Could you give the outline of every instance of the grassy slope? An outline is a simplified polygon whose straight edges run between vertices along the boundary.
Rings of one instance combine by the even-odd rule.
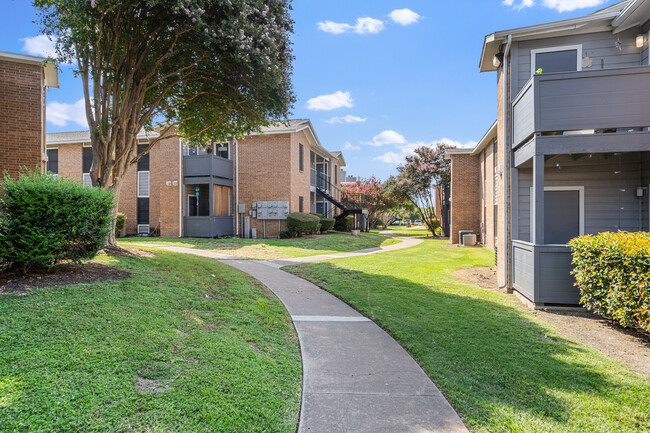
[[[385,230],[390,230],[394,236],[415,237],[431,237],[431,233],[425,228],[417,228],[411,227],[411,228],[404,226],[390,226]],[[380,231],[372,231],[377,233]]]
[[[279,301],[251,278],[213,260],[158,251],[156,258],[99,258],[134,273],[130,280],[35,290],[26,296],[0,295],[0,432],[213,432],[295,432],[300,400],[301,366],[297,339],[288,315]],[[135,385],[138,377],[159,381],[171,389],[158,395],[139,393]]]
[[[601,354],[563,338],[556,331],[535,318],[531,312],[524,310],[512,296],[483,290],[474,286],[453,281],[449,274],[453,269],[492,265],[494,256],[486,249],[461,249],[442,246],[445,241],[427,241],[418,247],[377,255],[285,268],[318,284],[346,301],[390,332],[420,363],[458,411],[472,431],[517,432],[633,432],[650,431],[650,382]]]
[[[247,258],[262,260],[270,260],[347,252],[363,249],[394,244],[400,241],[375,234],[363,234],[359,237],[354,237],[347,234],[330,234],[321,236],[290,239],[239,239],[235,238],[225,239],[156,238],[125,238],[118,240],[125,245],[129,243],[146,243],[159,244],[206,249]]]

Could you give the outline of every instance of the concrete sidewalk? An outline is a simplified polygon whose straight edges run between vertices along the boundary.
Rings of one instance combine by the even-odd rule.
[[[421,240],[407,239],[401,243],[382,248],[347,253],[268,262],[229,258],[223,261],[222,254],[197,249],[166,246],[156,246],[167,250],[215,258],[252,276],[267,286],[283,302],[292,318],[300,340],[303,368],[302,402],[298,433],[311,433],[400,433],[467,432],[466,427],[449,403],[420,367],[400,345],[377,325],[334,296],[309,282],[279,269],[283,266],[342,257],[350,257],[405,248],[419,244]]]

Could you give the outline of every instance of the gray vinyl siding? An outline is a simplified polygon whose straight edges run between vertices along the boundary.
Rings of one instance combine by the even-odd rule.
[[[641,56],[641,64],[644,65],[649,65],[649,55],[650,49],[648,48],[644,49]]]
[[[531,49],[536,49],[560,46],[575,45],[582,45],[582,55],[590,57],[593,61],[592,68],[583,68],[583,70],[595,70],[639,66],[643,55],[642,51],[636,47],[635,39],[639,29],[631,29],[623,32],[619,35],[622,46],[621,50],[615,47],[617,37],[610,32],[602,32],[527,41],[513,42],[512,59],[511,57],[513,78],[512,83],[512,96],[516,96],[531,76]]]
[[[586,156],[574,161],[571,155],[557,156],[547,162],[545,169],[545,186],[584,186],[584,202],[585,234],[595,234],[605,231],[636,231],[649,229],[648,196],[641,200],[636,198],[635,191],[640,179],[644,185],[650,184],[650,153],[622,153],[620,157],[612,154],[595,154],[590,158]],[[519,240],[530,242],[530,189],[532,185],[532,168],[519,168],[518,209]],[[640,222],[639,217],[640,206],[642,211]]]

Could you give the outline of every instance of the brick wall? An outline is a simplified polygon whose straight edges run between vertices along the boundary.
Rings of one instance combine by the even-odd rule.
[[[504,165],[504,154],[506,146],[505,115],[503,95],[504,87],[505,83],[503,66],[497,72],[497,151],[496,155],[497,161],[497,165],[501,165],[501,172],[497,177],[497,187],[498,195],[497,199],[498,207],[498,211],[495,217],[497,228],[496,236],[497,238],[496,246],[497,254],[497,278],[500,286],[506,284],[506,277],[507,267],[505,251],[509,246],[508,234],[504,228],[504,218],[508,210],[508,200],[504,207],[504,197],[509,197],[508,186],[506,183],[506,175],[509,162]]]
[[[182,186],[182,180],[179,176],[179,162],[180,142],[178,137],[162,140],[150,151],[150,180],[151,184],[150,205],[150,223],[153,227],[158,223],[160,236],[167,237],[178,237],[180,220],[179,211],[179,190]],[[172,185],[167,185],[168,181]],[[173,182],[177,182],[176,187]]]
[[[291,134],[291,156],[290,179],[291,179],[290,212],[299,212],[299,197],[303,196],[303,211],[309,213],[311,208],[310,179],[311,168],[310,157],[310,146],[304,131]],[[304,148],[304,158],[303,171],[299,171],[299,146],[301,143]]]
[[[59,177],[64,177],[72,179],[79,182],[83,182],[82,169],[83,171],[82,158],[82,144],[78,143],[73,144],[60,144],[57,146],[58,150],[58,173]]]
[[[295,213],[298,209],[298,199],[292,200],[291,191],[291,168],[294,163],[291,134],[270,134],[245,137],[238,140],[239,150],[239,203],[246,206],[245,217],[252,208],[252,203],[260,201],[290,201],[290,211]],[[278,235],[278,226],[277,221],[266,221],[266,237],[273,237]],[[262,237],[264,232],[264,222],[251,217],[251,228],[257,228],[258,237]],[[308,167],[308,148],[305,142],[305,171]],[[243,228],[239,214],[235,214],[235,218],[240,218],[240,228],[243,234]],[[280,230],[286,230],[286,223],[282,221]],[[309,197],[307,196],[304,203],[308,203]],[[297,158],[295,162],[297,168]]]
[[[45,160],[44,145],[44,121],[45,91],[43,85],[43,72],[41,66],[4,60],[0,60],[0,175],[6,170],[10,176],[16,177],[22,167],[31,170],[36,168],[43,169]]]
[[[466,154],[451,155],[451,211],[450,238],[451,242],[455,244],[459,243],[459,230],[470,230],[478,234],[480,231],[481,215],[480,184],[480,161],[478,156]]]

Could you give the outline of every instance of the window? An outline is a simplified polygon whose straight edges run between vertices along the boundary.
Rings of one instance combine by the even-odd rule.
[[[150,195],[150,171],[138,171],[137,176],[137,198],[148,198]]]
[[[334,184],[337,185],[338,185],[338,167],[336,164],[334,167]]]
[[[58,149],[51,149],[47,150],[47,166],[46,168],[48,172],[54,174],[58,174]]]
[[[226,159],[230,159],[230,147],[229,143],[222,143],[217,145],[216,144],[216,149],[215,154],[220,157]]]
[[[531,50],[531,74],[534,75],[537,70],[541,68],[544,73],[572,72],[581,70],[582,48],[581,44],[572,46],[554,47],[541,49]]]
[[[304,209],[304,200],[302,196],[299,196],[299,212],[301,212],[302,213]]]
[[[82,180],[84,186],[92,186],[92,182],[90,176],[90,170],[92,165],[93,159],[92,147],[82,147]]]
[[[141,157],[137,164],[137,168],[138,172],[147,171],[151,170],[150,169],[150,159],[149,152]],[[138,155],[139,155],[146,150],[148,145],[146,144],[140,144],[137,148]]]
[[[304,146],[301,144],[299,144],[299,169],[300,171],[304,171]]]

